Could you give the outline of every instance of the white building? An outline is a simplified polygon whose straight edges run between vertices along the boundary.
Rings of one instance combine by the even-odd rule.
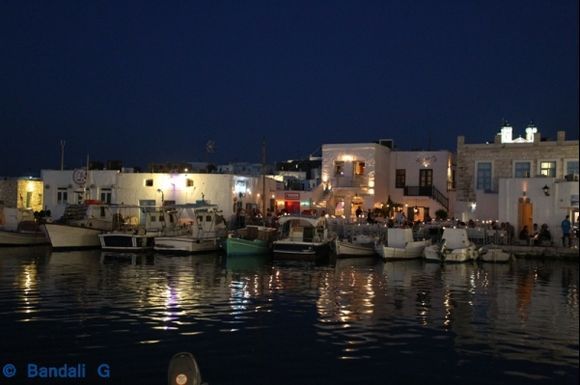
[[[201,200],[218,205],[226,218],[234,214],[238,208],[249,210],[253,208],[262,209],[263,191],[267,191],[266,196],[269,208],[269,197],[271,190],[275,190],[275,182],[269,178],[265,178],[266,188],[262,188],[262,178],[227,174],[201,174],[133,173],[125,173],[114,170],[93,170],[78,169],[74,170],[41,170],[41,178],[44,182],[44,200],[45,208],[51,211],[53,218],[61,218],[67,204],[81,203],[88,199],[111,203],[128,205],[157,206],[172,204],[194,203]]]

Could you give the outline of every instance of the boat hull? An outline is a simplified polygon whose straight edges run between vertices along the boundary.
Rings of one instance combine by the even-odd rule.
[[[373,256],[376,254],[373,243],[356,243],[345,241],[335,240],[334,245],[334,250],[337,257],[351,257],[355,256],[366,257]]]
[[[153,235],[141,234],[108,233],[104,234],[99,234],[98,237],[100,241],[100,245],[103,250],[114,251],[134,251],[132,252],[140,251],[153,250],[154,242],[155,237]]]
[[[261,240],[257,239],[251,240],[240,238],[233,237],[225,239],[225,247],[227,256],[247,256],[266,255],[271,253],[271,248],[268,242]]]
[[[314,261],[319,259],[328,257],[330,250],[330,243],[328,242],[317,243],[286,241],[275,241],[273,248],[274,258],[281,260],[303,260]]]
[[[50,243],[45,233],[43,232],[20,232],[4,231],[0,230],[0,246],[5,246],[9,247],[20,246],[43,245]]]
[[[99,248],[100,246],[99,236],[102,232],[102,230],[92,228],[75,226],[60,224],[48,223],[41,226],[41,227],[47,236],[53,249],[71,249],[94,248]]]
[[[510,253],[506,252],[501,249],[497,248],[489,248],[482,251],[479,256],[478,260],[485,262],[502,263],[509,262],[511,258]]]
[[[424,251],[428,244],[424,242],[414,242],[414,244],[410,244],[403,248],[392,247],[386,246],[382,246],[382,251],[381,256],[386,260],[409,259],[422,258]]]
[[[201,239],[192,237],[182,236],[180,237],[155,237],[154,248],[155,251],[175,253],[192,253],[210,251],[216,251],[220,249],[220,238],[209,238]]]

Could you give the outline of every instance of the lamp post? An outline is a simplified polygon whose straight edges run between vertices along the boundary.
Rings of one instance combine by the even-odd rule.
[[[161,206],[163,206],[164,202],[164,193],[161,189],[157,189],[157,192],[161,193]]]

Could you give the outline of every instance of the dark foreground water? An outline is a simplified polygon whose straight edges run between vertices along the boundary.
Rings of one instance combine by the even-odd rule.
[[[227,259],[220,255],[121,257],[99,251],[49,253],[43,249],[0,249],[0,384],[26,384],[30,364],[40,367],[85,364],[86,378],[73,380],[35,379],[32,384],[167,384],[166,373],[170,356],[181,351],[191,351],[197,358],[204,380],[211,384],[577,384],[579,375],[578,262],[520,259],[510,264],[463,264],[442,266],[415,261],[384,263],[377,260],[339,260],[335,265],[283,264],[256,258]],[[110,365],[110,378],[98,378],[96,368],[103,363]]]

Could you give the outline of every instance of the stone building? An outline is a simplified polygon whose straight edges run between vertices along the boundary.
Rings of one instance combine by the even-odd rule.
[[[39,211],[43,210],[43,181],[37,178],[27,177],[21,177],[19,178],[5,178],[0,181],[0,205],[8,207],[23,209],[29,209],[33,211]]]
[[[455,215],[463,221],[471,219],[505,221],[516,224],[516,228],[522,227],[524,223],[548,223],[553,230],[558,230],[560,222],[567,213],[577,213],[578,175],[578,156],[579,144],[578,140],[566,140],[564,131],[558,131],[556,141],[543,140],[535,126],[531,125],[526,128],[525,137],[513,138],[512,127],[505,124],[495,138],[494,143],[467,144],[464,136],[459,136],[457,142],[457,173]],[[522,211],[521,202],[532,203],[531,213],[526,220],[520,218]]]

